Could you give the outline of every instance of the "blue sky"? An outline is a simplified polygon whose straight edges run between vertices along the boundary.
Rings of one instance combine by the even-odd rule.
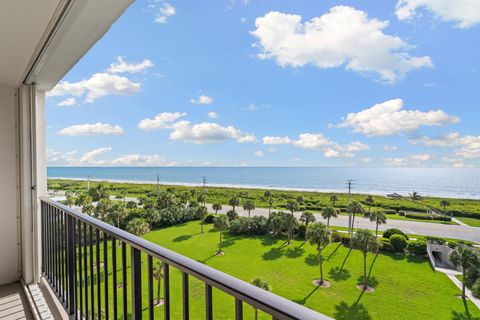
[[[92,166],[275,166],[461,167],[480,165],[480,132],[478,128],[480,91],[480,5],[467,0],[318,1],[304,0],[265,1],[249,0],[179,1],[136,1],[104,36],[47,96],[47,160],[49,165]]]

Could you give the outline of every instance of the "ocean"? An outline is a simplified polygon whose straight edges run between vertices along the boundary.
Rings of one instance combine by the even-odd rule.
[[[208,185],[216,186],[266,188],[277,189],[334,192],[347,192],[347,179],[353,180],[352,189],[353,193],[384,194],[396,192],[405,196],[414,191],[425,196],[432,196],[458,198],[480,199],[480,168],[378,168],[302,167],[48,167],[47,172],[49,178],[81,179],[86,180],[88,175],[93,180],[142,182],[155,183],[158,174],[162,184],[192,185],[202,185],[204,176]]]

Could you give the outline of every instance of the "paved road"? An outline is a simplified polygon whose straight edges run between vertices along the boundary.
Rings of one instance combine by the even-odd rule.
[[[388,220],[386,225],[380,225],[379,230],[384,230],[388,228],[397,228],[408,234],[415,234],[431,236],[436,236],[446,238],[451,238],[472,241],[480,244],[480,228],[460,225],[450,225],[444,224],[390,219]],[[376,225],[367,218],[357,216],[355,220],[355,228],[365,228],[374,230]],[[344,227],[348,227],[348,216],[340,215],[338,218],[330,220],[330,225]],[[268,209],[264,208],[258,208],[251,212],[252,216],[257,215],[268,216]],[[248,216],[248,213],[242,208],[236,208],[236,211],[242,216]],[[232,208],[225,205],[219,213],[225,213]],[[326,222],[320,214],[316,213],[315,215],[317,220]],[[209,211],[214,212],[210,205],[206,205],[209,207]],[[296,215],[298,219],[302,213],[298,213]]]

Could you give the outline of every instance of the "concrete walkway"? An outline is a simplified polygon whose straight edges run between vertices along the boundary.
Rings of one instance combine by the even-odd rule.
[[[462,282],[455,276],[463,274],[460,272],[455,270],[439,268],[435,268],[435,270],[444,273],[460,290],[461,292],[462,288]],[[467,287],[466,289],[466,295],[470,301],[475,304],[478,309],[480,310],[480,299],[475,298],[472,293]]]

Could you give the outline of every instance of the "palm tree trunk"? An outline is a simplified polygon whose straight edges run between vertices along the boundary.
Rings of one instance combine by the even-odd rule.
[[[376,236],[378,236],[378,230],[379,224],[377,219],[376,226]]]
[[[364,252],[364,272],[363,276],[364,282],[363,280],[364,284],[365,289],[367,286],[367,271],[366,273],[367,265],[367,252]]]
[[[320,284],[323,284],[324,281],[323,276],[323,265],[322,252],[320,248],[317,248],[319,259],[320,275]]]
[[[255,308],[255,320],[258,320],[258,310],[259,309]]]
[[[352,226],[351,225],[352,230],[352,234],[353,233],[355,218],[356,214],[354,213],[353,212]]]
[[[250,230],[251,216],[251,212],[252,211],[248,210],[248,231],[250,234]]]
[[[219,254],[222,250],[222,230],[220,230],[220,234],[219,247]]]
[[[466,297],[466,292],[465,294],[466,288],[465,284],[466,274],[466,268],[463,267],[462,270],[463,268],[462,283],[462,298],[465,299]]]
[[[327,227],[329,227],[329,223],[330,217],[328,217],[327,220]]]
[[[160,302],[160,298],[161,300],[160,296],[161,288],[161,276],[160,273],[158,277],[157,292],[157,304],[161,303]]]
[[[268,218],[270,218],[271,214],[271,206],[269,206]]]

